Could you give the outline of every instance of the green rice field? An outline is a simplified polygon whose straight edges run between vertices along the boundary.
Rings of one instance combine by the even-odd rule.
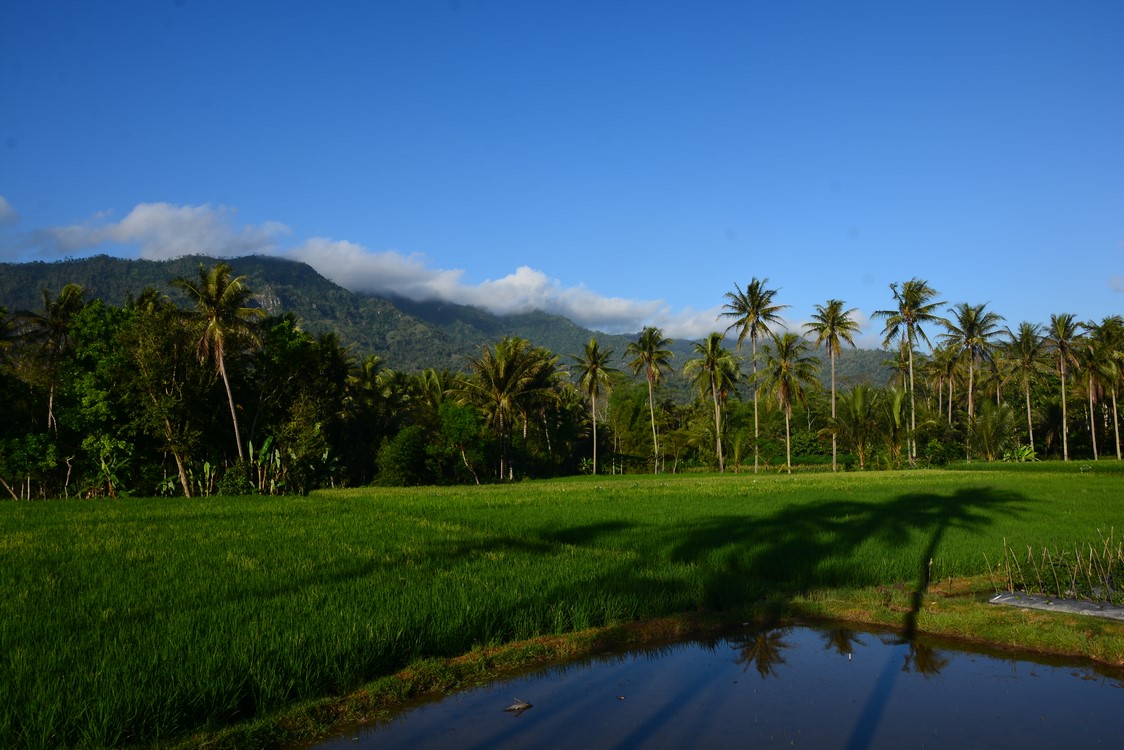
[[[915,582],[930,560],[932,578],[984,574],[1010,547],[1086,545],[1124,527],[1124,471],[1116,461],[1093,464],[1049,464],[903,472],[589,477],[485,487],[329,490],[298,498],[129,499],[0,503],[0,746],[35,748],[152,745],[278,711],[299,701],[342,693],[424,658],[455,656],[486,645],[692,611],[736,612],[764,598],[783,599],[811,590]]]

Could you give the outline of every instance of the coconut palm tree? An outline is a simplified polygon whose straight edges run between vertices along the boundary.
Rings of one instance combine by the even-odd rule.
[[[811,353],[811,348],[807,341],[791,331],[779,335],[771,333],[771,346],[767,345],[765,350],[766,362],[765,388],[775,399],[784,412],[786,429],[786,468],[791,474],[791,424],[792,404],[795,399],[805,404],[807,400],[806,388],[817,382],[820,363]]]
[[[738,328],[737,345],[738,350],[747,336],[751,339],[753,373],[752,382],[754,410],[754,472],[758,472],[759,460],[759,442],[757,341],[760,337],[772,334],[769,326],[781,323],[780,311],[789,306],[776,304],[774,298],[779,290],[767,289],[768,279],[758,279],[754,277],[744,291],[735,283],[735,291],[726,293],[725,297],[728,301],[724,306],[723,317],[733,318],[734,322],[725,331]]]
[[[969,423],[974,419],[974,388],[976,363],[990,361],[995,344],[994,340],[999,332],[999,324],[1003,317],[991,311],[986,311],[986,302],[975,306],[965,303],[961,303],[953,308],[955,320],[944,322],[948,332],[941,335],[941,339],[954,350],[967,357],[969,374],[968,385],[968,411]]]
[[[1009,339],[1004,346],[1007,361],[1019,383],[1023,386],[1025,401],[1029,446],[1034,451],[1034,435],[1031,405],[1031,387],[1047,370],[1044,341],[1040,325],[1025,321],[1019,324],[1017,332],[1007,328],[1006,333]]]
[[[603,388],[607,391],[611,388],[611,377],[620,371],[608,364],[613,353],[612,349],[602,349],[594,337],[585,345],[583,356],[572,356],[577,368],[579,389],[589,398],[592,429],[593,453],[592,474],[597,475],[597,403]]]
[[[227,263],[219,263],[208,269],[200,262],[197,279],[182,277],[174,279],[171,284],[185,293],[194,309],[190,312],[190,321],[197,336],[197,353],[200,361],[212,359],[225,387],[232,420],[239,459],[244,459],[244,451],[240,435],[236,409],[226,366],[226,356],[228,349],[250,342],[256,342],[257,336],[253,322],[265,316],[265,311],[258,307],[248,307],[247,303],[253,298],[253,292],[245,283],[245,276],[232,277],[232,269]]]
[[[70,336],[72,319],[85,306],[84,289],[78,284],[66,284],[54,299],[46,288],[42,290],[43,305],[42,312],[21,311],[15,315],[17,338],[29,345],[41,367],[42,376],[48,392],[47,427],[48,431],[58,432],[58,424],[54,411],[55,399],[57,392],[59,368],[63,358],[72,345]]]
[[[723,395],[733,388],[736,383],[739,371],[737,362],[733,355],[722,346],[724,338],[723,333],[713,332],[703,341],[694,343],[693,348],[698,357],[690,360],[684,365],[683,372],[704,395],[708,390],[712,398],[714,410],[716,445],[716,454],[720,472],[724,472],[724,459],[722,443],[722,430],[721,407]]]
[[[1124,321],[1118,316],[1109,316],[1100,323],[1091,321],[1080,324],[1086,335],[1077,350],[1079,362],[1085,373],[1092,446],[1094,460],[1098,460],[1098,449],[1096,429],[1096,401],[1108,393],[1112,393],[1114,427],[1117,438],[1117,450],[1119,459],[1119,440],[1116,425],[1116,404],[1115,400],[1116,382],[1120,376],[1121,342],[1124,337]]]
[[[836,415],[836,391],[835,360],[841,353],[841,340],[854,347],[853,335],[859,331],[859,325],[851,315],[857,311],[855,307],[844,311],[844,302],[837,299],[830,299],[826,305],[816,305],[816,311],[810,323],[804,325],[806,332],[816,334],[815,347],[819,348],[821,344],[826,344],[829,356],[831,372],[831,416],[833,420]],[[837,472],[837,441],[834,432],[832,438],[832,470]]]
[[[1095,350],[1091,357],[1095,376],[1100,382],[1101,390],[1107,390],[1111,397],[1113,426],[1117,459],[1122,460],[1117,399],[1118,386],[1121,381],[1121,376],[1124,371],[1124,318],[1118,315],[1105,317],[1100,324],[1090,322],[1083,324],[1088,332]]]
[[[1052,315],[1045,340],[1053,352],[1061,380],[1062,412],[1063,460],[1068,461],[1067,385],[1067,375],[1069,367],[1077,364],[1076,347],[1078,336],[1078,328],[1074,315],[1067,313]]]
[[[629,343],[626,355],[634,358],[628,363],[634,374],[644,371],[648,387],[649,403],[653,443],[654,473],[659,473],[659,465],[660,457],[654,407],[654,388],[666,370],[670,368],[670,360],[674,355],[669,348],[674,341],[663,336],[662,329],[650,326],[643,329],[636,342]]]
[[[907,362],[909,377],[910,411],[910,464],[916,463],[916,446],[913,436],[916,432],[916,409],[914,391],[914,376],[913,363],[916,341],[919,336],[928,345],[929,341],[922,326],[929,323],[944,323],[936,311],[946,303],[932,299],[939,294],[925,281],[915,277],[899,285],[897,282],[889,284],[897,307],[891,309],[875,311],[873,317],[885,319],[884,346],[896,339],[900,339],[902,350]]]

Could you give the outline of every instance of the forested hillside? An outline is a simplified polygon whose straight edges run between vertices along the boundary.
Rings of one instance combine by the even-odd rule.
[[[588,330],[565,318],[539,311],[499,316],[482,309],[440,301],[423,301],[356,294],[331,282],[305,263],[266,256],[250,256],[227,260],[236,275],[245,275],[256,301],[269,315],[294,314],[302,329],[313,335],[332,332],[358,358],[377,353],[393,368],[406,372],[420,372],[428,368],[464,371],[469,356],[479,355],[481,347],[505,336],[520,337],[560,355],[565,360],[579,353],[592,336],[622,359],[635,334],[610,334]],[[171,279],[196,275],[200,263],[211,265],[215,259],[199,255],[162,261],[132,260],[103,256],[46,263],[0,264],[0,305],[12,313],[22,310],[39,311],[43,306],[43,289],[55,295],[68,283],[83,287],[86,299],[100,299],[108,305],[121,306],[151,287],[182,303],[182,295],[170,286]],[[839,383],[885,383],[891,372],[883,363],[890,356],[886,352],[848,349],[837,364]],[[679,364],[692,357],[692,341],[676,340],[669,346]],[[689,397],[685,384],[677,378],[668,383],[677,399]]]

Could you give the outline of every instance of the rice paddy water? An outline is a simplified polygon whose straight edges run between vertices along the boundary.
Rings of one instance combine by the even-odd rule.
[[[865,631],[838,624],[743,630],[715,638],[605,655],[544,669],[405,708],[388,721],[354,727],[331,740],[314,745],[315,750],[360,750],[493,748],[497,750],[560,748],[741,748],[746,747],[903,748],[1017,747],[1021,749],[1114,746],[1118,743],[1124,670],[974,649],[929,638],[906,642],[895,633]],[[518,695],[520,711],[504,711]]]

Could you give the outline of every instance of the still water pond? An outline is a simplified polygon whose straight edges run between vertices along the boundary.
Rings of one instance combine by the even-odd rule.
[[[320,750],[404,748],[662,748],[791,747],[826,748],[1001,748],[1122,747],[1124,742],[1124,674],[1085,666],[964,650],[934,640],[903,643],[894,635],[828,627],[797,627],[739,632],[725,637],[597,657],[496,682],[403,711],[388,723],[356,729],[316,747]],[[524,711],[504,711],[518,699],[532,704]]]

